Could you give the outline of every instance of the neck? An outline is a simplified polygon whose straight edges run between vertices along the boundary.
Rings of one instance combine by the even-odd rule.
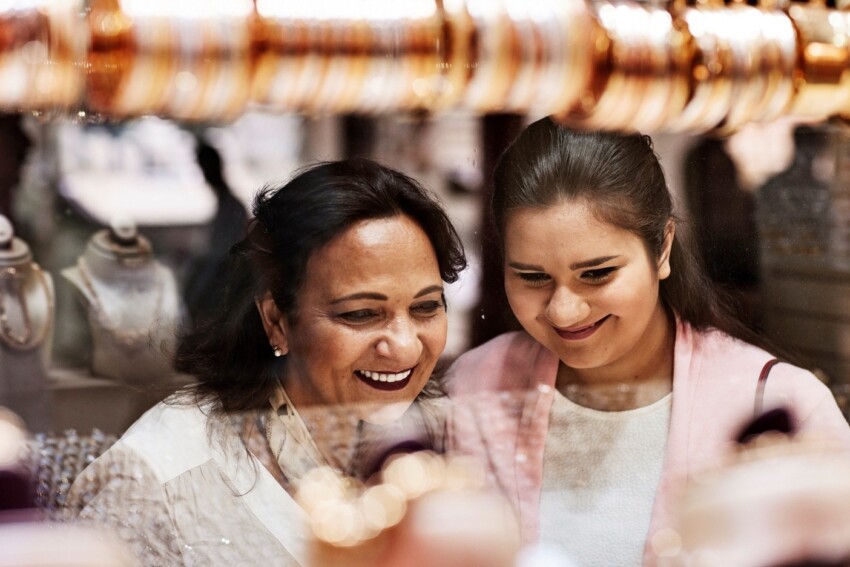
[[[89,276],[101,281],[131,281],[141,283],[155,280],[157,276],[155,262],[149,246],[144,242],[140,242],[140,246],[127,248],[111,244],[105,234],[99,233],[92,238],[80,258]]]
[[[586,407],[603,411],[622,411],[647,406],[659,400],[672,391],[673,359],[675,336],[675,323],[660,303],[642,338],[626,355],[606,366],[589,369],[574,369],[560,363],[556,385],[560,392],[572,401]]]
[[[332,404],[316,403],[316,396],[300,387],[307,380],[293,377],[293,369],[289,368],[281,382],[286,396],[302,419],[318,451],[331,466],[349,474],[359,442],[360,420],[356,411],[344,404]]]
[[[360,421],[348,410],[340,406],[320,406],[314,405],[298,410],[320,453],[331,466],[348,474],[352,474],[351,467],[355,459],[360,433]]]

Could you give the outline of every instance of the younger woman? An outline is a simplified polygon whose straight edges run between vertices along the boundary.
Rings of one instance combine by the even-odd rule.
[[[451,432],[456,448],[485,458],[496,482],[517,507],[527,541],[539,540],[561,547],[581,565],[636,565],[649,560],[671,525],[671,505],[690,473],[710,465],[730,449],[737,432],[759,404],[789,406],[801,430],[823,433],[850,447],[850,431],[828,389],[807,371],[782,362],[770,372],[763,397],[757,394],[759,376],[774,356],[757,346],[761,341],[738,321],[706,279],[672,214],[672,203],[659,162],[646,136],[573,132],[544,119],[529,126],[503,155],[495,171],[492,208],[503,252],[505,287],[510,307],[525,331],[502,335],[461,357],[448,372],[447,387],[458,403]]]

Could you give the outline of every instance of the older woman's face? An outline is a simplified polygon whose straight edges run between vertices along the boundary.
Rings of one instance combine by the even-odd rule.
[[[317,404],[346,404],[365,421],[386,422],[402,414],[426,384],[446,343],[447,323],[442,281],[435,252],[425,232],[407,216],[364,221],[346,230],[312,255],[307,264],[307,273],[297,300],[297,312],[293,317],[282,317],[281,324],[288,350],[285,382],[287,393],[297,406]]]

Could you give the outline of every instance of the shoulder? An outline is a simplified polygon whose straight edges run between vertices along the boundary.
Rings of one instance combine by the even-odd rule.
[[[690,333],[691,338],[695,351],[704,357],[715,358],[732,354],[738,357],[742,356],[755,361],[766,361],[774,358],[771,354],[758,347],[740,340],[716,328],[697,330],[686,324],[682,326],[686,333]]]
[[[444,387],[450,395],[460,394],[473,390],[522,388],[528,385],[532,377],[556,357],[525,332],[519,331],[500,335],[460,356],[447,371],[444,381]]]
[[[736,377],[756,379],[766,363],[775,358],[772,354],[756,346],[747,343],[714,328],[697,330],[685,324],[679,327],[676,340],[677,344],[676,353],[690,352],[692,359],[689,366],[691,371],[695,371],[701,375]],[[687,344],[685,349],[680,347]]]
[[[699,389],[704,396],[712,391],[728,403],[734,397],[750,399],[754,396],[759,376],[767,363],[777,357],[762,349],[737,339],[717,330],[691,331],[692,335],[694,364],[690,366],[697,369]],[[792,364],[781,361],[769,370],[765,387],[765,406],[783,406],[789,408],[800,419],[804,420],[820,405],[836,406],[829,388],[811,372]],[[701,395],[698,399],[707,399]]]
[[[157,478],[148,463],[136,452],[119,442],[115,444],[78,475],[68,493],[65,509],[72,514],[82,514],[87,508],[90,515],[97,509],[98,515],[113,513],[120,501],[132,500],[153,503],[161,493],[161,483]],[[98,505],[92,508],[94,498],[100,498],[109,504],[105,507]]]
[[[209,407],[200,407],[196,405],[181,405],[167,401],[156,405],[132,425],[116,444],[115,448],[133,452],[150,467],[157,479],[163,483],[209,460],[211,456],[209,437],[209,423],[213,418]]]

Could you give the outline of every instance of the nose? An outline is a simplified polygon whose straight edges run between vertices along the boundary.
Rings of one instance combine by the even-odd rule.
[[[551,324],[560,328],[566,328],[581,322],[587,318],[591,310],[590,306],[585,297],[574,292],[565,286],[559,286],[550,298],[543,313],[544,318]]]
[[[391,322],[378,340],[376,347],[377,355],[398,362],[408,363],[412,365],[418,361],[422,351],[422,344],[416,327],[413,321],[405,317],[401,317]]]

